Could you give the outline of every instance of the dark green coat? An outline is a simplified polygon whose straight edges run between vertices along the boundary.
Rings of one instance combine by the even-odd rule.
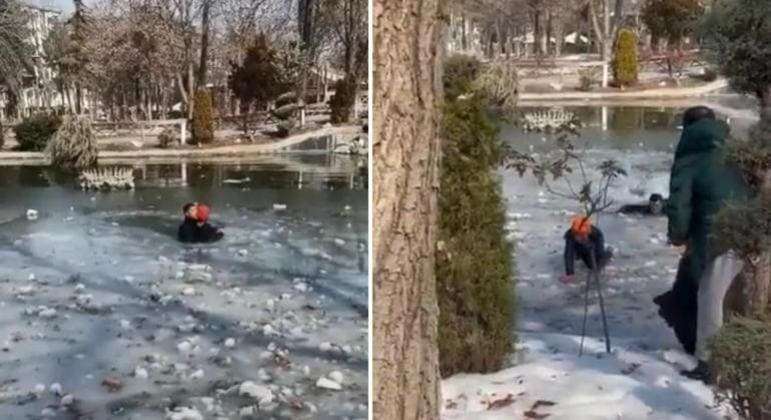
[[[722,122],[704,119],[692,124],[684,129],[676,150],[674,163],[671,171],[670,194],[666,210],[669,221],[668,234],[671,241],[676,244],[688,244],[692,253],[693,261],[691,273],[694,279],[700,279],[702,271],[708,261],[726,250],[717,249],[709,238],[714,216],[726,202],[735,199],[746,199],[750,191],[737,168],[726,163],[724,145],[728,127]]]

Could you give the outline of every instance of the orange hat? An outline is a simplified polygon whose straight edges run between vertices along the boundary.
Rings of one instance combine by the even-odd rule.
[[[592,226],[591,219],[585,216],[574,216],[571,221],[571,230],[574,234],[578,236],[585,237],[589,235],[591,231]]]
[[[203,204],[198,204],[197,207],[197,220],[200,222],[206,222],[208,219],[211,211],[209,207]]]

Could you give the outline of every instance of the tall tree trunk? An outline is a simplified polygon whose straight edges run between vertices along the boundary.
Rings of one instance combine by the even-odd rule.
[[[435,275],[436,230],[440,148],[439,129],[439,107],[441,100],[441,66],[444,26],[441,0],[375,0],[373,5],[374,57],[375,69],[373,108],[374,131],[378,133],[373,145],[373,218],[378,221],[373,228],[373,318],[378,321],[373,324],[373,414],[376,419],[438,419],[440,399],[437,336],[438,310]]]
[[[198,86],[205,87],[207,82],[208,51],[209,43],[210,11],[211,0],[206,0],[203,2],[202,17],[201,53],[200,56],[198,76]]]
[[[462,50],[465,51],[468,49],[467,40],[467,31],[466,24],[467,26],[465,15],[464,13],[461,13],[461,27],[462,25],[461,34],[461,42]]]
[[[554,52],[555,58],[561,57],[564,38],[564,21],[565,15],[561,12],[553,16],[552,24],[553,34],[555,41]],[[580,42],[579,41],[580,36],[577,35],[576,42]]]
[[[188,64],[188,84],[187,88],[188,90],[188,105],[187,109],[188,113],[188,119],[192,121],[195,102],[195,95],[194,72],[193,63],[191,59]]]
[[[538,56],[544,53],[540,46],[540,41],[542,29],[541,18],[541,12],[537,9],[533,14],[533,43],[534,55]]]

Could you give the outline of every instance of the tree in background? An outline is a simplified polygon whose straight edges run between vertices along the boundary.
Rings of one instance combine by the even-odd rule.
[[[488,372],[500,369],[513,348],[513,315],[515,310],[512,275],[512,246],[505,238],[505,206],[495,168],[499,167],[504,151],[495,125],[488,115],[489,108],[493,105],[486,94],[478,88],[477,80],[483,73],[481,62],[465,56],[453,56],[446,61],[444,82],[446,103],[443,108],[442,129],[443,146],[439,200],[439,242],[436,265],[439,312],[439,358],[442,377],[461,372]]]
[[[688,36],[696,30],[699,19],[703,16],[704,12],[703,2],[699,0],[646,0],[641,11],[641,18],[650,31],[653,39],[653,45],[655,49],[659,39],[666,39],[669,46],[679,47],[684,37]]]
[[[329,102],[331,113],[330,121],[334,124],[346,123],[350,121],[353,107],[355,106],[357,85],[354,79],[344,78],[337,81],[334,86],[335,92]]]
[[[0,90],[4,90],[9,94],[11,105],[15,103],[22,86],[22,75],[26,72],[32,72],[32,65],[29,59],[31,55],[30,47],[26,42],[29,32],[26,14],[17,0],[5,0],[0,2]],[[7,111],[16,111],[10,109]]]
[[[611,49],[623,17],[624,4],[624,0],[616,0],[612,8],[611,0],[588,0],[589,10],[589,15],[596,40],[600,48],[600,55],[603,62],[602,87],[607,87],[608,83],[608,63],[611,58]]]
[[[192,133],[193,141],[198,144],[206,144],[214,142],[214,109],[210,92],[206,89],[202,88],[196,92],[195,101],[196,105],[194,109],[192,124]]]
[[[768,67],[771,62],[771,2],[764,0],[738,0],[732,1],[716,0],[701,26],[702,47],[707,57],[728,79],[732,88],[738,92],[753,95],[760,101],[760,111],[761,119],[764,124],[771,124],[771,72]]]
[[[82,112],[82,94],[84,87],[89,83],[88,66],[90,59],[87,49],[87,42],[91,38],[90,29],[90,18],[84,5],[82,0],[73,0],[75,8],[74,14],[65,25],[68,39],[65,43],[61,43],[66,47],[59,59],[59,67],[63,74],[64,81],[70,82],[75,92],[74,108],[73,106],[70,111],[79,114]]]
[[[442,99],[440,80],[444,26],[443,2],[435,0],[410,0],[399,2],[375,0],[373,4],[374,60],[373,113],[374,131],[379,133],[372,146],[373,164],[373,191],[372,214],[377,223],[373,224],[373,299],[372,316],[379,321],[373,324],[373,417],[380,419],[438,419],[441,405],[437,339],[438,308],[436,294],[435,260],[436,256],[440,149],[440,106]]]
[[[638,65],[637,42],[637,38],[634,32],[629,29],[623,29],[619,31],[617,43],[616,44],[612,63],[613,75],[615,83],[619,86],[629,86],[635,84],[638,79]]]
[[[280,59],[278,53],[270,44],[265,34],[260,34],[256,36],[252,44],[247,50],[242,63],[231,62],[231,72],[228,83],[230,89],[240,102],[241,110],[244,114],[244,129],[247,130],[246,123],[248,119],[248,115],[253,106],[258,111],[264,111],[268,103],[276,98],[287,90],[292,80],[287,80],[287,76],[291,77],[292,75],[281,74]],[[284,63],[290,63],[288,57]]]
[[[96,166],[98,158],[97,142],[88,116],[72,115],[66,115],[50,142],[46,145],[45,152],[50,158],[52,167],[74,172]]]

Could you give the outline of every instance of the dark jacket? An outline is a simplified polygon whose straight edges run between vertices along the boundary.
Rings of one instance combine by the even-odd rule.
[[[205,243],[218,241],[224,236],[223,232],[206,223],[200,226],[199,227],[197,219],[186,218],[179,227],[178,232],[178,240],[185,243]]]
[[[593,268],[592,252],[599,268],[604,266],[610,258],[610,253],[605,249],[604,236],[601,230],[592,226],[587,242],[583,242],[576,239],[573,233],[570,229],[564,234],[565,244],[564,256],[565,270],[567,275],[574,275],[574,262],[576,258],[580,258],[590,270]]]
[[[717,249],[709,238],[714,216],[726,202],[735,199],[747,199],[749,190],[738,169],[726,163],[724,145],[728,127],[724,123],[713,120],[703,119],[685,128],[677,147],[671,173],[669,200],[666,209],[669,223],[668,228],[669,239],[676,244],[688,244],[692,252],[691,276],[697,279],[701,277],[701,273],[708,261],[726,250]]]

